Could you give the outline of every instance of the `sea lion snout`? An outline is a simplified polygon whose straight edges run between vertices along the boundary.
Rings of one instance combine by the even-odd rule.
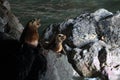
[[[64,36],[61,37],[62,40],[65,40],[66,38],[65,34]]]

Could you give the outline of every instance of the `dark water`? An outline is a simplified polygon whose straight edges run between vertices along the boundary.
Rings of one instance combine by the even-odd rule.
[[[80,15],[81,12],[86,12],[84,11],[93,12],[96,10],[100,8],[104,8],[112,12],[114,12],[118,10],[120,10],[120,0],[9,0],[9,1],[11,4],[12,10],[14,13],[19,19],[22,24],[25,25],[27,22],[29,20],[36,17],[40,18],[42,22],[42,29],[43,29],[47,26],[52,23],[58,23],[66,20],[70,18],[73,18]]]

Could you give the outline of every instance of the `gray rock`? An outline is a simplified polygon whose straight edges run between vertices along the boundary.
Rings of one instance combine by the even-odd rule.
[[[104,9],[100,9],[96,11],[92,14],[90,15],[94,17],[94,18],[97,22],[101,20],[101,19],[105,19],[105,18],[113,15],[113,13],[108,11],[109,10]]]
[[[0,32],[3,32],[9,34],[11,36],[15,39],[19,39],[20,36],[23,30],[23,26],[22,25],[17,18],[16,16],[15,18],[15,16],[11,11],[9,2],[6,0],[1,0],[0,3]]]
[[[107,54],[107,58],[106,62],[107,66],[105,66],[105,69],[104,69],[107,74],[109,78],[109,80],[120,80],[120,60],[119,62],[120,58],[120,47],[117,48],[112,50]]]
[[[12,10],[11,9],[9,2],[6,0],[2,0],[3,2],[3,6],[7,8],[8,11]]]
[[[67,37],[68,38],[64,41],[63,45],[67,55],[69,63],[71,63],[73,68],[75,69],[80,76],[89,77],[100,77],[102,80],[107,79],[112,80],[119,80],[120,70],[120,64],[118,60],[120,60],[119,57],[120,57],[119,53],[120,47],[120,13],[118,12],[115,14],[104,9],[100,9],[92,13],[85,13],[73,19],[70,19],[60,24],[53,24],[48,27],[43,35],[44,39],[43,41],[50,41],[52,37],[54,37],[56,34],[61,33],[65,34]],[[112,73],[114,76],[111,76]],[[114,54],[114,56],[112,55],[110,54]],[[115,79],[114,78],[114,77],[115,75]]]
[[[98,35],[100,36],[104,36],[104,40],[105,42],[113,47],[117,47],[120,46],[120,21],[119,23],[120,17],[120,13],[117,14],[110,18],[106,19],[103,20],[99,22],[97,28],[99,29],[96,30]]]
[[[74,77],[78,75],[74,73],[76,73],[74,69],[72,67],[68,62],[67,60],[67,56],[63,55],[61,56],[57,55],[59,54],[52,51],[50,51],[46,54],[48,54],[47,57],[47,64],[48,62],[47,66],[48,65],[46,74],[43,79],[44,80],[73,80],[73,76]]]

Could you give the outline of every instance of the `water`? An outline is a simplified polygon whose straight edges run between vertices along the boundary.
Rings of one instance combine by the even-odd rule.
[[[89,12],[93,12],[98,9],[100,8],[104,8],[112,12],[114,12],[118,10],[120,10],[120,0],[9,0],[9,1],[11,4],[12,10],[14,13],[19,19],[22,24],[25,25],[28,21],[29,20],[36,17],[41,19],[42,25],[41,30],[45,29],[49,24],[54,23],[58,23],[66,20],[70,18],[73,18],[80,15],[82,11],[83,12],[87,11]]]

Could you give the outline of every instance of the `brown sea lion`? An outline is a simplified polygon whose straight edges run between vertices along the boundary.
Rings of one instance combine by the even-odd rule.
[[[42,25],[40,23],[40,19],[32,19],[34,20],[30,20],[27,24],[21,35],[20,40],[21,44],[27,43],[28,44],[36,47],[38,45],[39,37],[38,28]]]
[[[63,45],[62,44],[65,39],[66,39],[66,35],[62,34],[58,34],[55,38],[54,42],[51,43],[54,43],[50,45],[52,45],[51,48],[52,50],[58,53],[60,53],[63,49]]]

